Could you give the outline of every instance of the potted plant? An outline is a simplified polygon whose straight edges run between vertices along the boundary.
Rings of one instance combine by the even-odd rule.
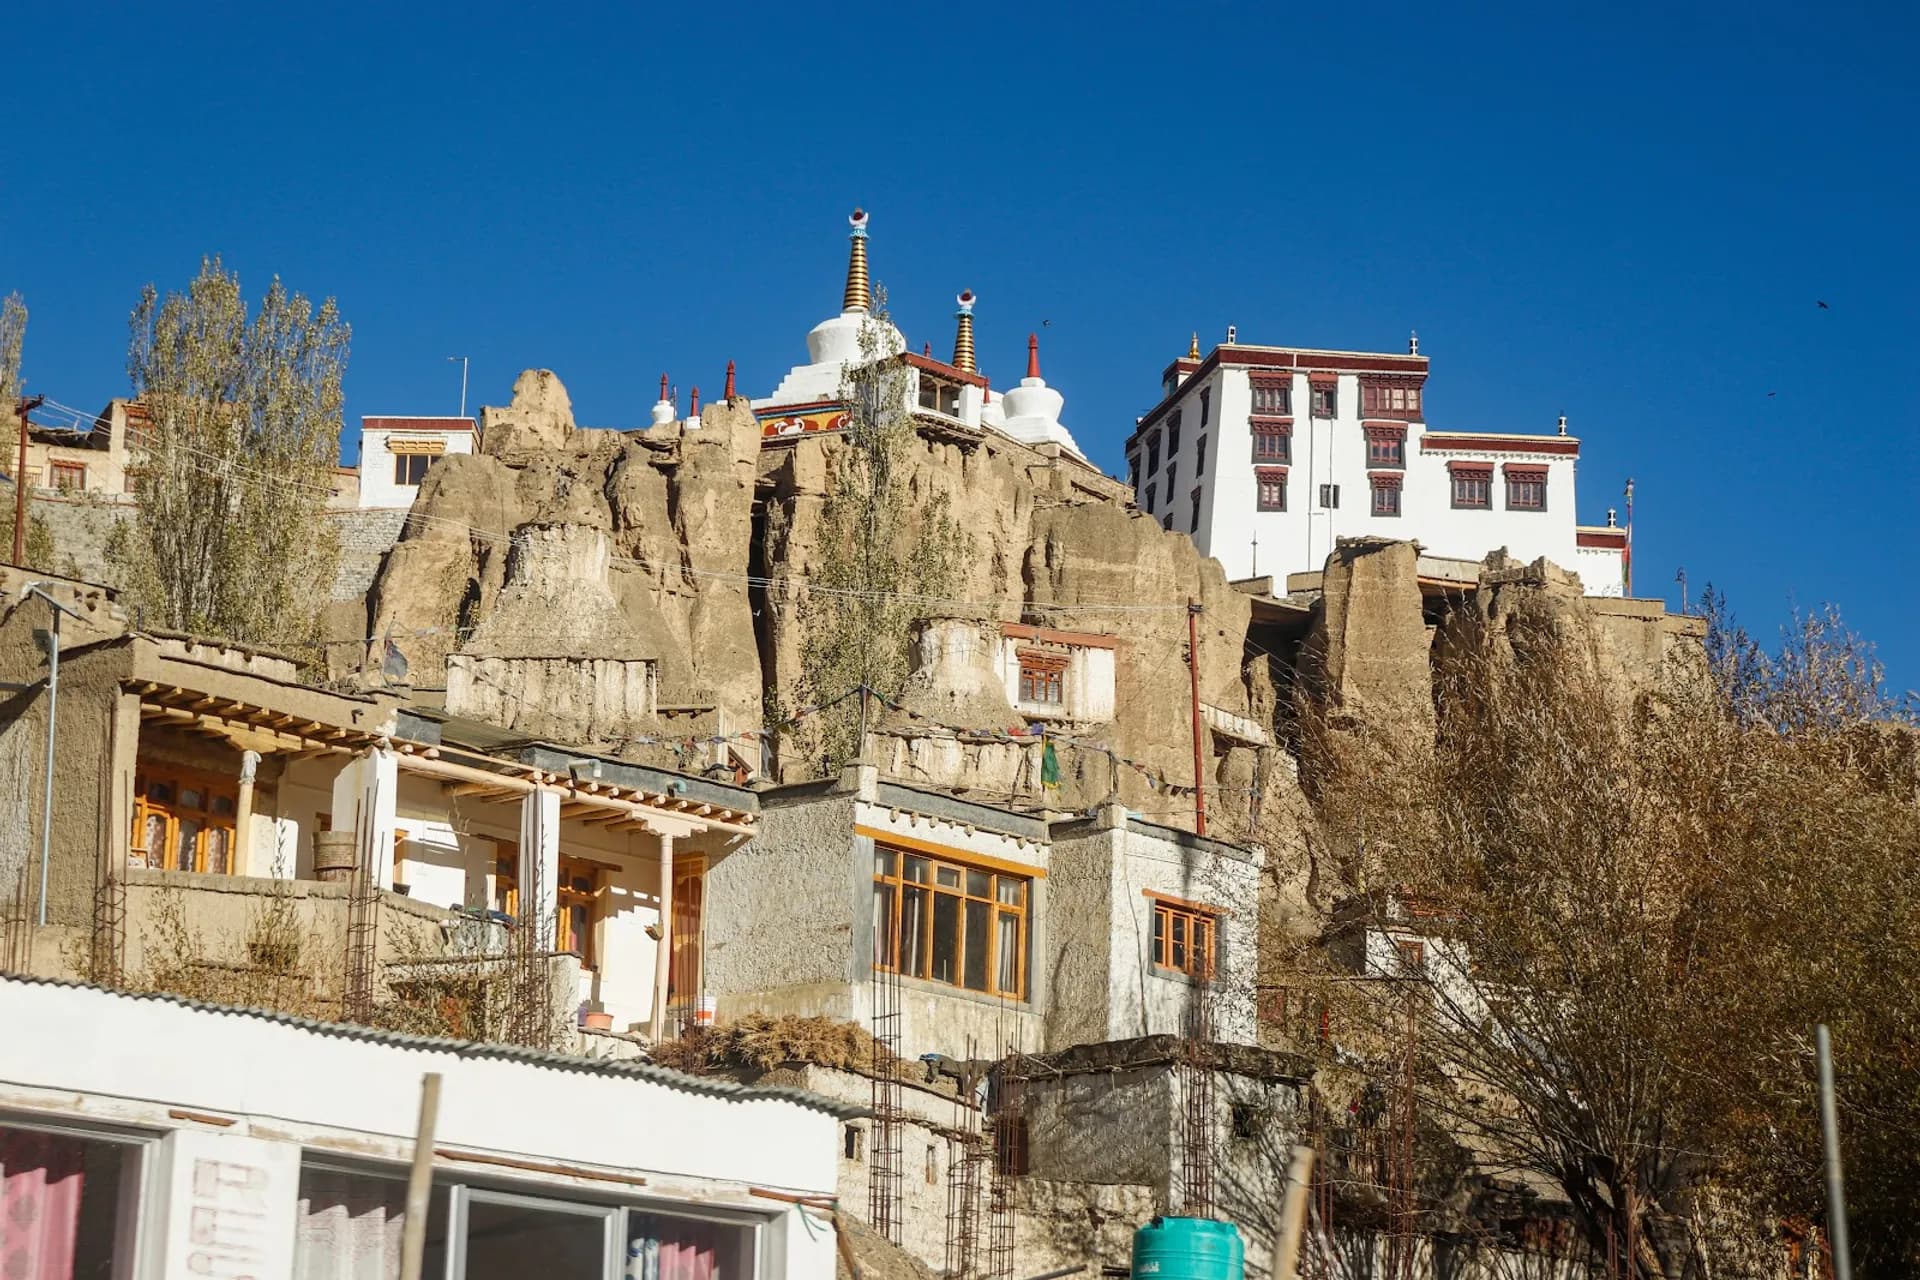
[[[584,1002],[581,1017],[581,1025],[585,1030],[606,1032],[613,1030],[613,1015],[597,1000]]]

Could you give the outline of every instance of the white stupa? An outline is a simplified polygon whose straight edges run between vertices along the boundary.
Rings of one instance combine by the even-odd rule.
[[[754,407],[798,405],[831,401],[841,394],[846,366],[900,353],[906,349],[905,337],[889,322],[882,322],[877,349],[863,353],[861,341],[862,329],[871,322],[871,303],[866,246],[868,213],[857,208],[849,218],[851,247],[842,311],[812,328],[807,337],[809,363],[793,367],[769,397],[753,401]]]
[[[668,374],[662,373],[660,380],[660,396],[658,401],[652,406],[650,428],[670,427],[675,423],[676,409],[673,401],[670,397]]]
[[[1023,443],[1031,445],[1057,444],[1079,457],[1085,457],[1059,419],[1065,401],[1061,394],[1047,385],[1040,373],[1037,335],[1030,333],[1027,373],[1017,387],[1003,393],[999,400],[982,407],[982,422]]]

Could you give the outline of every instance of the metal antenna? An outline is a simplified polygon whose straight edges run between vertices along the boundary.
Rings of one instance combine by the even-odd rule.
[[[465,419],[468,387],[468,373],[469,359],[465,356],[449,356],[445,358],[450,362],[457,360],[462,364],[462,375],[459,416]]]

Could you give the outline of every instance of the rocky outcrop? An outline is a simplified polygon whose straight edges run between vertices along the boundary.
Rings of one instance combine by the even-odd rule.
[[[1340,539],[1325,565],[1322,590],[1300,663],[1309,689],[1340,719],[1401,726],[1406,732],[1431,734],[1433,726],[1431,644],[1419,581],[1417,546],[1411,543],[1372,538]]]

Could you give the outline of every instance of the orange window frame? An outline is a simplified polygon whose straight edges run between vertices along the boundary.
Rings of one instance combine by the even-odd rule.
[[[146,867],[164,870],[237,875],[240,852],[236,833],[238,781],[200,770],[164,767],[137,769],[129,851],[144,854]],[[181,830],[184,823],[195,823],[192,846],[187,856],[192,866],[179,866]],[[159,831],[161,844],[157,859],[148,843],[149,831]],[[185,795],[198,796],[197,803],[186,803]],[[224,851],[213,837],[224,835]]]
[[[874,951],[876,968],[990,996],[1025,1001],[1028,984],[1032,877],[1005,872],[966,860],[913,851],[876,842],[874,869]],[[942,914],[949,916],[952,947],[939,947]],[[983,918],[985,926],[970,940],[971,924]],[[984,958],[969,953],[980,945]]]
[[[1216,973],[1220,913],[1197,906],[1157,897],[1150,897],[1153,913],[1152,962],[1155,969],[1204,980],[1211,979]]]
[[[705,858],[697,857],[689,859],[676,859],[674,865],[669,960],[669,1000],[682,1000],[700,993],[703,982],[703,947]]]
[[[563,856],[559,858],[556,921],[556,951],[578,953],[583,968],[592,970],[597,968],[597,949],[595,945],[596,904],[600,887],[599,869],[583,860]]]

